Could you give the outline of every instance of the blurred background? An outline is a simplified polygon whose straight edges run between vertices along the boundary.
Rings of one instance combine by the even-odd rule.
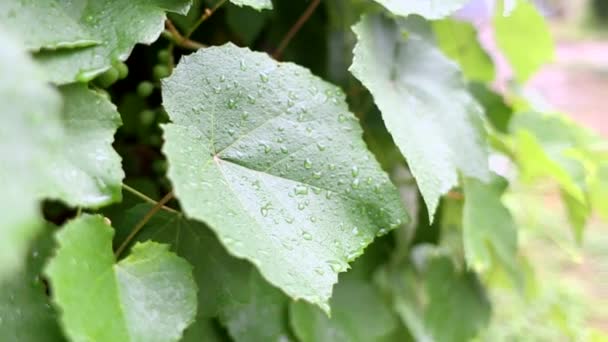
[[[564,336],[556,331],[565,332],[570,341],[605,341],[605,335],[608,331],[608,225],[595,217],[590,221],[582,245],[575,242],[569,229],[565,210],[561,204],[557,187],[551,184],[542,184],[531,187],[523,184],[515,186],[506,199],[520,226],[520,248],[535,266],[536,287],[533,301],[524,303],[517,295],[506,289],[493,294],[495,302],[495,316],[488,336],[500,337],[504,340],[517,340],[526,335],[531,340],[552,341],[563,340]],[[536,4],[549,21],[556,44],[555,60],[535,75],[521,91],[545,108],[563,113],[608,139],[608,0],[535,0]],[[512,72],[498,52],[493,40],[490,18],[495,2],[491,0],[478,0],[471,3],[459,13],[459,17],[474,22],[479,29],[481,40],[497,65],[498,75],[495,86],[503,89],[510,86]],[[499,165],[503,172],[508,172],[508,165]],[[583,334],[583,325],[590,328]]]

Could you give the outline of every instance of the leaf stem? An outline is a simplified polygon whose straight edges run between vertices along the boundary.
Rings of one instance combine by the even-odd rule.
[[[188,37],[182,35],[177,29],[171,21],[168,18],[165,22],[165,26],[166,30],[162,32],[164,36],[175,44],[183,48],[193,50],[197,50],[206,47],[206,45],[189,39]]]
[[[123,184],[123,188],[134,195],[147,202],[156,206],[159,202],[151,198],[137,190],[131,187],[126,184]],[[161,209],[172,213],[179,214],[180,212],[172,208],[162,205]]]
[[[185,38],[189,38],[200,25],[215,13],[227,0],[219,0],[211,9],[207,8],[206,8],[201,16],[195,23],[187,32],[184,36]]]
[[[279,60],[281,57],[285,49],[288,45],[292,39],[298,32],[306,21],[308,20],[320,3],[320,0],[313,0],[300,17],[287,33],[273,54],[273,59]]]
[[[152,217],[169,201],[173,198],[173,191],[170,191],[152,208],[146,214],[137,224],[131,232],[119,247],[115,253],[116,258],[118,258],[131,241],[139,232]]]

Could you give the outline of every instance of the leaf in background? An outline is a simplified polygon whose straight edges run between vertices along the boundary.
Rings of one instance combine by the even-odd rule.
[[[591,176],[590,166],[597,162],[594,157],[588,155],[593,145],[600,142],[598,138],[588,131],[572,122],[564,116],[552,114],[542,114],[534,112],[525,112],[513,116],[509,129],[515,138],[516,158],[524,180],[530,181],[543,177],[551,177],[558,183],[562,191],[562,196],[577,240],[581,242],[583,229],[587,217],[591,210],[589,200],[589,180]]]
[[[411,14],[417,14],[426,18],[427,19],[439,19],[450,15],[465,5],[470,0],[443,0],[439,1],[435,0],[417,0],[413,1],[395,0],[374,0],[396,15],[403,16],[407,16]]]
[[[459,63],[463,73],[466,78],[473,81],[490,82],[495,78],[495,68],[492,60],[488,54],[480,44],[476,28],[471,23],[452,19],[443,19],[445,20],[434,21],[432,25],[437,41],[439,48],[450,58]]]
[[[249,6],[257,10],[270,9],[274,8],[273,7],[272,2],[271,0],[230,0],[230,2],[238,6]]]
[[[14,0],[5,0],[0,3],[0,20],[4,28],[14,36],[18,36],[25,48],[31,51],[38,51],[42,49],[54,49],[84,47],[98,44],[94,33],[83,27],[78,18],[71,17],[65,6],[61,1],[53,0],[22,1]]]
[[[431,219],[436,209],[439,198],[457,184],[459,172],[467,176],[485,180],[489,178],[487,159],[487,148],[481,122],[482,110],[468,92],[457,67],[434,46],[414,34],[410,34],[406,38],[397,23],[381,15],[366,16],[353,28],[359,39],[354,51],[355,56],[350,70],[372,93],[389,131],[406,159],[424,197]]]
[[[186,215],[207,222],[231,254],[254,262],[265,278],[295,299],[303,298],[328,310],[327,302],[336,279],[376,236],[384,234],[404,222],[407,218],[396,190],[364,144],[357,119],[348,111],[342,91],[316,77],[307,70],[291,63],[277,63],[266,55],[228,44],[223,46],[205,49],[182,59],[172,75],[162,83],[164,105],[173,123],[164,126],[165,145],[163,150],[169,161],[169,176]]]
[[[167,250],[169,246],[150,242],[135,245],[128,257],[116,264],[112,250],[113,229],[106,224],[101,216],[84,215],[66,224],[57,235],[59,247],[46,269],[52,288],[55,302],[61,310],[61,321],[65,332],[71,339],[81,341],[178,341],[186,327],[193,321],[196,313],[196,286],[192,278],[191,267],[187,262]]]
[[[604,160],[599,164],[595,175],[590,183],[590,192],[591,190],[590,199],[594,207],[600,216],[603,220],[608,221],[608,201],[605,199],[608,198],[608,161]]]
[[[54,1],[48,0],[23,2],[19,0],[8,0],[7,6],[9,22],[13,25],[12,30],[25,40],[29,49],[37,51],[43,48],[71,47],[96,44],[92,46],[78,48],[50,50],[45,49],[37,53],[35,57],[49,74],[54,83],[63,84],[77,81],[86,82],[108,69],[118,60],[122,61],[127,58],[135,44],[140,43],[150,44],[155,41],[163,30],[166,10],[185,14],[190,6],[190,0],[139,0],[129,1],[97,0]],[[38,18],[48,18],[40,22]],[[39,26],[32,30],[31,26]]]
[[[486,327],[489,322],[491,311],[491,306],[483,288],[474,273],[457,271],[448,257],[436,257],[430,261],[425,275],[426,293],[429,301],[424,314],[425,324],[436,341],[449,342],[469,341],[479,334],[482,329]]]
[[[483,107],[486,116],[495,129],[502,133],[508,133],[509,123],[513,114],[512,108],[506,104],[504,98],[500,95],[492,90],[487,86],[480,83],[474,82],[469,85],[469,89],[475,98]]]
[[[60,117],[61,101],[59,94],[51,87],[47,85],[45,76],[19,44],[0,28],[0,95],[0,118],[2,122],[0,127],[0,184],[3,194],[0,198],[0,281],[8,274],[18,269],[29,246],[29,242],[43,225],[38,202],[38,191],[45,186],[48,171],[45,164],[38,164],[39,160],[53,153],[48,147],[54,145],[56,140],[62,140],[62,130]]]
[[[376,281],[392,300],[393,307],[416,341],[470,341],[482,331],[489,322],[491,311],[490,303],[483,288],[474,273],[456,269],[450,258],[433,245],[418,245],[412,250],[410,262],[388,268],[381,269],[377,274]]]
[[[114,105],[101,95],[87,89],[85,85],[74,84],[59,88],[64,100],[63,114],[61,119],[64,124],[64,135],[61,145],[56,146],[52,154],[40,157],[41,168],[50,174],[41,188],[41,193],[48,197],[60,199],[73,206],[98,207],[121,200],[121,189],[124,173],[122,169],[120,157],[114,150],[112,146],[115,132],[121,124],[121,118]]]
[[[35,240],[28,255],[26,269],[0,283],[0,341],[52,342],[65,340],[57,323],[55,312],[49,304],[49,299],[46,293],[46,287],[41,278],[42,269],[54,246],[50,233],[44,235]]]
[[[346,341],[350,342],[359,341],[363,342],[384,341],[396,341],[403,340],[393,335],[400,329],[398,319],[384,300],[379,291],[369,282],[351,278],[341,280],[336,286],[334,295],[331,300],[332,314],[330,318],[317,308],[303,302],[292,302],[290,306],[290,317],[291,325],[297,337],[303,342],[333,342]]]
[[[497,45],[504,54],[513,69],[517,80],[522,83],[526,81],[543,65],[553,59],[554,53],[554,43],[547,24],[543,16],[538,11],[533,3],[526,1],[519,1],[516,7],[508,16],[498,15],[494,16],[494,33]]]
[[[502,202],[501,197],[508,184],[503,178],[495,175],[491,183],[487,184],[468,178],[464,180],[463,236],[463,240],[465,256],[469,268],[481,273],[492,267],[495,259],[502,265],[514,281],[515,285],[521,285],[517,270],[517,229],[512,215]]]
[[[288,297],[266,282],[252,265],[229,255],[209,229],[204,224],[184,218],[183,215],[160,211],[147,223],[144,230],[138,235],[137,240],[141,241],[150,240],[170,244],[173,251],[193,265],[193,273],[199,289],[198,298],[198,320],[186,332],[187,337],[190,330],[204,330],[199,325],[207,325],[210,317],[219,317],[231,336],[237,341],[276,341],[287,336],[287,323],[283,314],[287,309]],[[117,227],[117,241],[123,240],[126,235],[150,209],[151,205],[144,204],[135,207],[125,213],[124,220]]]
[[[226,11],[226,22],[230,29],[247,45],[253,44],[255,40],[261,32],[269,17],[271,12],[265,11],[259,12],[248,7],[227,6]]]

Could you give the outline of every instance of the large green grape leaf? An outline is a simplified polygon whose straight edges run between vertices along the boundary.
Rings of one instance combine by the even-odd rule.
[[[186,337],[201,335],[190,331],[208,331],[204,328],[210,317],[219,317],[231,336],[238,341],[275,341],[283,339],[288,335],[284,314],[287,309],[288,297],[266,282],[252,265],[229,255],[207,226],[197,221],[186,219],[183,215],[162,211],[156,214],[146,225],[144,230],[136,237],[140,241],[150,240],[170,244],[173,251],[193,265],[193,273],[199,289],[198,300],[198,320],[186,331]],[[123,220],[117,227],[117,242],[123,240],[126,235],[150,209],[152,205],[139,205],[126,212]]]
[[[303,302],[293,302],[290,306],[290,322],[296,336],[303,342],[330,342],[347,341],[352,342],[359,341],[363,342],[384,341],[398,341],[403,340],[403,336],[395,338],[394,334],[398,331],[399,325],[397,317],[391,310],[380,293],[370,282],[350,278],[340,280],[334,291],[334,295],[331,300],[332,314],[331,319],[317,308]]]
[[[515,8],[508,16],[496,15],[494,19],[494,25],[495,37],[497,44],[504,54],[511,66],[518,81],[523,82],[527,80],[544,64],[548,62],[553,58],[554,52],[554,43],[548,26],[544,18],[535,7],[535,5],[528,1],[519,1]]]
[[[487,163],[487,149],[481,125],[481,109],[468,92],[456,65],[431,44],[411,32],[406,38],[397,23],[381,15],[364,17],[353,29],[359,38],[354,51],[355,56],[350,70],[371,92],[388,129],[408,163],[427,205],[430,217],[434,214],[440,197],[458,183],[459,173],[484,180],[490,178]]]
[[[49,229],[45,234],[34,241],[28,255],[25,269],[0,283],[0,341],[9,341],[46,342],[65,341],[56,320],[56,314],[49,304],[49,300],[46,294],[46,287],[41,277],[43,265],[54,246]]]
[[[61,137],[61,127],[59,117],[61,102],[59,94],[46,83],[44,74],[35,65],[30,57],[19,44],[0,29],[0,101],[2,105],[0,109],[0,159],[0,185],[4,195],[0,197],[0,279],[19,268],[30,241],[42,225],[37,198],[40,182],[44,182],[44,173],[48,170],[37,164],[38,156],[45,156],[49,151],[45,149]]]
[[[76,341],[177,341],[186,327],[193,321],[196,313],[196,286],[193,279],[191,266],[184,260],[169,252],[167,245],[150,242],[135,245],[127,258],[115,263],[112,247],[113,230],[101,216],[84,215],[68,223],[57,235],[59,247],[47,267],[45,272],[49,276],[55,302],[61,310],[61,322],[67,336]]]
[[[21,41],[28,50],[52,49],[82,47],[98,44],[94,34],[81,25],[78,18],[71,17],[66,10],[66,6],[62,1],[54,0],[21,1],[13,0],[5,0],[0,3],[0,19],[5,29],[9,31],[12,35],[21,37]]]
[[[266,279],[296,299],[303,298],[328,310],[327,303],[338,273],[346,270],[350,261],[357,257],[374,238],[403,223],[407,218],[396,190],[366,147],[361,138],[361,130],[353,114],[348,111],[343,94],[339,89],[313,76],[308,70],[290,63],[277,63],[268,56],[228,44],[223,46],[205,49],[183,59],[172,75],[163,82],[163,103],[173,123],[164,126],[165,152],[170,165],[168,173],[185,214],[208,223],[231,254],[248,259],[256,265]]]
[[[405,16],[412,14],[416,14],[424,17],[428,19],[439,19],[448,16],[464,6],[469,0],[416,0],[412,1],[396,0],[374,0],[396,15]]]
[[[249,6],[257,10],[267,9],[271,9],[273,8],[271,0],[230,0],[230,2],[238,6]]]
[[[52,50],[44,49],[36,54],[36,58],[48,72],[52,81],[61,84],[77,81],[87,81],[111,67],[113,62],[125,60],[136,43],[153,43],[164,29],[165,11],[170,11],[185,14],[190,6],[190,0],[144,0],[126,1],[104,0],[84,0],[66,1],[50,0],[34,1],[8,0],[0,9],[7,9],[6,18],[14,31],[26,42],[29,49],[37,51],[43,48],[54,48],[70,46],[96,45],[79,48],[65,48]],[[29,27],[38,26],[34,29]]]
[[[470,80],[484,82],[490,82],[494,79],[495,73],[494,63],[488,54],[479,43],[476,27],[472,23],[450,19],[443,19],[445,20],[434,21],[432,25],[437,41],[438,45],[447,56],[458,62],[465,77]]]
[[[491,183],[487,184],[468,178],[464,180],[464,194],[465,198],[463,212],[463,240],[465,256],[468,266],[478,272],[487,271],[493,264],[494,258],[517,280],[517,232],[514,220],[509,211],[501,201],[501,197],[508,183],[496,175]]]

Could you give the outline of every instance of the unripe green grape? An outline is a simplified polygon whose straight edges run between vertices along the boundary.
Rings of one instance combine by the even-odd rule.
[[[122,80],[123,79],[127,77],[128,75],[129,70],[127,65],[125,63],[119,62],[114,66],[118,71],[118,79]]]
[[[164,63],[168,63],[170,59],[170,55],[168,50],[160,50],[157,55],[157,58],[159,62]]]
[[[148,81],[143,81],[138,85],[136,90],[138,95],[143,98],[150,96],[154,89],[154,84]]]
[[[152,124],[155,120],[155,116],[156,116],[154,111],[147,109],[145,110],[143,110],[140,114],[140,121],[142,125],[147,126]]]
[[[108,88],[118,80],[119,72],[116,68],[111,68],[97,77],[94,81],[95,84],[102,88]]]
[[[169,76],[170,72],[169,68],[167,66],[158,64],[159,65],[154,66],[153,71],[153,75],[156,80],[159,80],[165,77]]]

